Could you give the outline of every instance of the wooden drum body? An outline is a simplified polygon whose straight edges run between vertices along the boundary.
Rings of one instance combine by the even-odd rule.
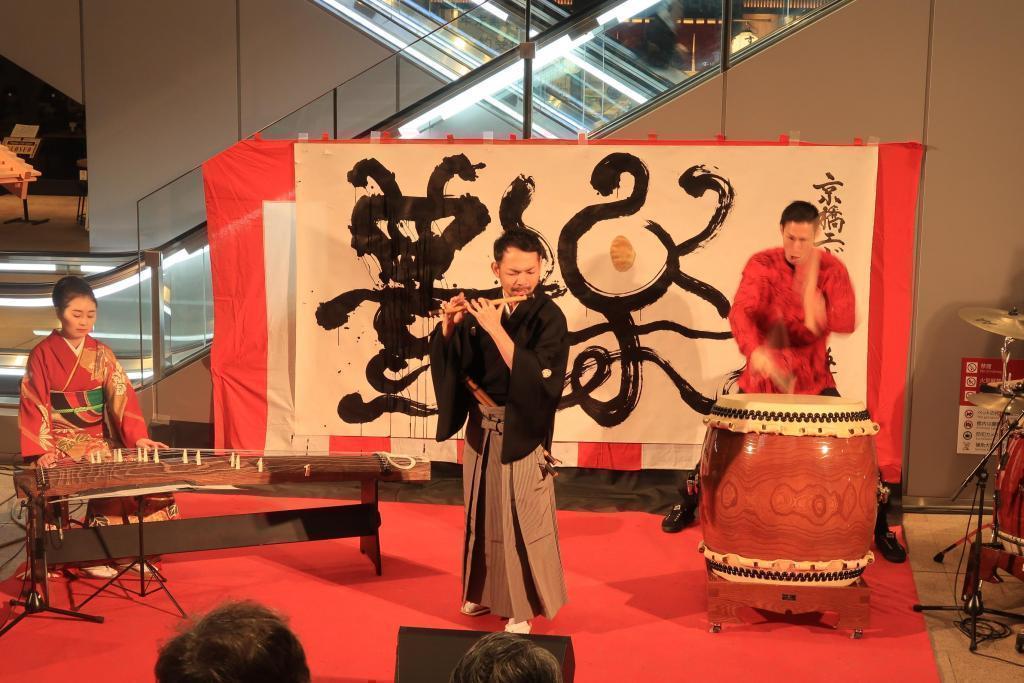
[[[1002,542],[1009,552],[1019,555],[1024,555],[1024,436],[1018,435],[1009,436],[1008,455],[1005,466],[1000,473],[997,485],[999,496],[998,518],[999,522],[998,540]]]
[[[704,537],[700,547],[711,571],[730,581],[784,584],[797,583],[838,586],[853,584],[874,558],[870,548],[877,509],[879,480],[873,437],[878,430],[861,403],[832,397],[747,394],[721,397],[708,419],[699,475],[701,521]]]

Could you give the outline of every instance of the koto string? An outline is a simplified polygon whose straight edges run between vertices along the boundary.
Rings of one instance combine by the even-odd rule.
[[[195,456],[197,452],[202,456],[220,462],[233,455],[246,456],[247,461],[259,457],[269,460],[290,461],[300,463],[312,458],[336,464],[368,464],[375,457],[380,457],[390,462],[391,457],[410,458],[414,456],[402,456],[381,452],[371,454],[351,453],[333,453],[326,451],[299,453],[291,451],[263,451],[247,449],[171,449],[159,449],[161,461],[157,463],[153,461],[153,450],[148,451],[149,456],[147,462],[139,459],[141,449],[121,449],[121,455],[126,459],[120,462],[113,459],[115,456],[113,451],[104,456],[104,460],[96,464],[85,461],[71,465],[64,465],[51,468],[39,468],[45,477],[60,476],[61,471],[72,469],[77,472],[109,469],[110,465],[129,464],[183,464],[195,465]],[[188,454],[188,463],[181,463],[181,457],[186,450]],[[395,466],[401,469],[411,469],[412,466]]]

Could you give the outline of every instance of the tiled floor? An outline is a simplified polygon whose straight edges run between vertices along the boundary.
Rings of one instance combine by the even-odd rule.
[[[77,196],[29,196],[30,219],[50,218],[48,222],[36,226],[23,223],[5,223],[9,219],[22,217],[22,204],[20,198],[0,191],[0,251],[52,251],[89,252],[89,235],[85,228],[76,221]]]
[[[1008,638],[982,644],[976,655],[969,652],[967,639],[952,623],[961,616],[955,612],[928,612],[925,616],[940,672],[945,683],[995,683],[1005,681],[1024,681],[1024,662],[1024,656],[1014,650],[1015,634],[1024,630],[1024,621],[1008,623],[1014,633]],[[955,595],[959,595],[962,576],[956,574],[963,546],[947,554],[942,565],[932,559],[936,553],[962,536],[966,532],[967,517],[962,515],[905,514],[904,529],[909,543],[910,559],[921,604],[954,604]],[[1003,584],[984,583],[982,588],[985,605],[991,608],[1024,613],[1024,583],[1008,577]],[[998,661],[989,657],[1000,657],[1019,666]],[[1007,624],[1006,618],[994,617]]]

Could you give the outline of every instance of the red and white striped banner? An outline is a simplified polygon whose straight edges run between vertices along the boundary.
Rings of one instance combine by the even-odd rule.
[[[617,233],[634,239],[637,255],[654,252],[644,241],[644,221],[658,222],[678,245],[700,232],[711,216],[720,216],[717,232],[684,254],[686,274],[731,298],[748,255],[776,243],[778,214],[791,199],[803,198],[833,210],[831,236],[838,240],[858,296],[858,333],[831,343],[839,365],[838,384],[845,397],[864,398],[883,431],[878,438],[879,459],[887,479],[898,479],[902,457],[903,396],[909,335],[914,217],[921,152],[919,144],[827,146],[750,143],[491,143],[477,141],[400,143],[255,141],[243,141],[204,164],[215,301],[215,333],[212,360],[217,445],[222,447],[387,451],[425,454],[434,460],[458,462],[462,442],[435,443],[431,417],[411,405],[432,406],[428,373],[420,373],[392,397],[373,390],[371,361],[387,348],[374,326],[374,314],[387,306],[376,293],[390,287],[379,263],[353,252],[355,208],[394,191],[378,174],[348,175],[360,161],[373,160],[411,195],[428,196],[442,159],[461,155],[478,169],[470,181],[456,171],[450,185],[440,184],[443,202],[474,197],[490,217],[456,252],[435,286],[486,288],[490,245],[509,219],[508,198],[519,175],[531,179],[530,199],[515,216],[557,245],[560,231],[581,208],[635,196],[637,178],[615,169],[624,180],[606,199],[596,194],[602,160],[631,157],[641,161],[650,187],[636,215],[607,220],[607,235],[596,229],[579,245],[579,269],[603,291],[636,291],[658,275],[658,266],[642,259],[625,275],[609,266],[608,243]],[[558,413],[554,453],[565,465],[626,470],[691,467],[697,460],[702,429],[696,396],[713,401],[729,371],[743,365],[731,339],[680,339],[661,331],[647,335],[665,364],[645,372],[642,391],[626,418],[603,428],[578,404]],[[683,292],[634,311],[633,320],[668,321],[689,330],[729,331],[709,297],[701,301]],[[594,330],[592,338],[580,347],[601,343],[614,353],[616,338],[599,326],[607,321],[571,295],[558,298],[573,330]],[[314,324],[314,313],[333,297],[349,298],[345,325]],[[392,380],[422,368],[425,360],[403,350],[407,367],[379,375]],[[436,237],[452,222],[457,210],[426,219]],[[409,328],[417,337],[429,333],[429,321],[419,320]],[[595,397],[613,399],[617,375]],[[564,268],[558,262],[547,280],[559,284]],[[680,377],[694,390],[688,397],[680,392]]]

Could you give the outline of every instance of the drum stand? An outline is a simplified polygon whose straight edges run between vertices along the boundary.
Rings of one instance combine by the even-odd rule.
[[[862,577],[847,586],[814,586],[801,583],[773,584],[726,581],[708,568],[707,579],[708,619],[711,633],[719,633],[724,623],[746,623],[744,611],[755,610],[786,616],[809,614],[835,614],[838,620],[830,626],[835,629],[851,629],[850,637],[859,640],[870,623],[870,588]]]
[[[29,495],[24,504],[28,510],[28,517],[26,527],[27,553],[29,561],[28,572],[28,586],[22,591],[20,599],[10,599],[11,606],[22,607],[23,611],[0,630],[0,636],[4,635],[27,616],[42,613],[49,613],[96,623],[102,623],[105,617],[86,614],[76,611],[52,607],[49,603],[49,593],[47,585],[47,565],[45,551],[45,535],[43,531],[45,527],[45,502],[42,496]]]
[[[968,485],[971,479],[975,480],[977,508],[977,526],[970,549],[970,555],[961,596],[963,605],[928,605],[914,604],[913,608],[915,612],[932,611],[962,611],[970,617],[970,651],[976,651],[978,646],[977,629],[978,620],[984,613],[1011,619],[1024,620],[1024,614],[986,608],[983,603],[982,588],[982,556],[983,546],[982,535],[986,486],[988,478],[987,465],[991,457],[1020,425],[1024,415],[1023,410],[1008,426],[1004,433],[963,482],[953,498],[954,501]]]

